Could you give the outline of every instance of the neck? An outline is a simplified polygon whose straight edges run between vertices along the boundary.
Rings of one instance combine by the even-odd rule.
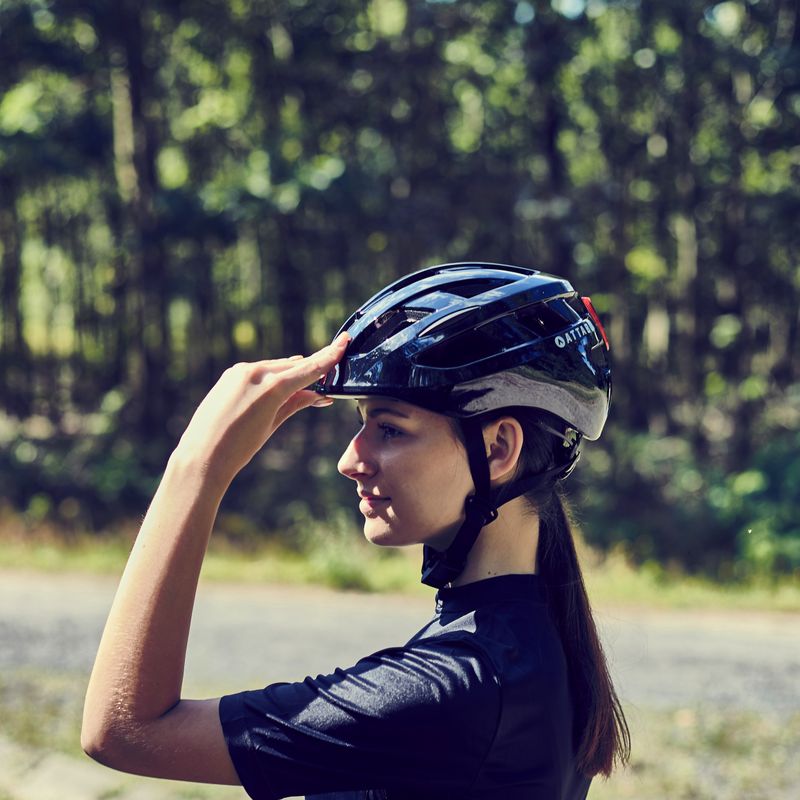
[[[465,569],[450,585],[455,587],[492,577],[509,574],[535,574],[539,529],[539,517],[531,513],[529,505],[520,496],[499,508],[497,519],[482,529],[469,555]]]

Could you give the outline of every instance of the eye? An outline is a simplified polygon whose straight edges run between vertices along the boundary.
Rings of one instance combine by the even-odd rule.
[[[392,426],[385,423],[382,423],[378,426],[382,432],[383,440],[389,440],[402,435],[402,432],[398,429]]]

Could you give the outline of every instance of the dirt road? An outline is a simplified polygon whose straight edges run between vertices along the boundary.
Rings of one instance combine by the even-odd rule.
[[[186,675],[189,683],[201,691],[233,691],[274,681],[295,679],[348,664],[374,649],[405,641],[427,620],[433,604],[424,598],[337,593],[314,588],[241,586],[208,584],[201,587],[192,630]],[[783,713],[800,710],[800,616],[788,614],[672,612],[600,608],[596,612],[620,695],[631,703],[652,707],[706,704]],[[116,584],[113,579],[81,576],[61,576],[0,572],[0,670],[28,667],[88,675]]]
[[[432,599],[335,593],[319,589],[209,584],[201,586],[191,637],[186,674],[187,692],[207,695],[260,686],[276,680],[289,680],[347,665],[371,650],[405,641],[424,623],[431,611]],[[596,611],[620,697],[629,705],[650,708],[730,708],[788,715],[800,711],[800,615],[756,613],[692,613],[603,608]],[[116,582],[106,578],[0,572],[0,668],[4,675],[23,670],[71,675],[85,684]],[[47,794],[54,788],[40,759],[37,776],[44,772],[41,793],[31,781],[12,778],[22,768],[23,754],[14,744],[0,740],[0,800],[44,800],[49,797],[94,798],[115,791],[119,797],[134,798],[119,784],[68,793],[62,776],[58,793]],[[58,775],[76,769],[77,759],[56,755]],[[94,780],[101,770],[88,763],[79,767]],[[150,798],[160,796],[151,784]]]

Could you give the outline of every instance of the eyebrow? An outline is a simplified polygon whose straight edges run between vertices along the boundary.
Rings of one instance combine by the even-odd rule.
[[[405,419],[409,419],[410,416],[398,410],[387,407],[374,407],[367,410],[367,418],[373,418],[382,414],[388,414],[398,416]],[[360,407],[357,407],[357,412],[360,418],[364,418]]]

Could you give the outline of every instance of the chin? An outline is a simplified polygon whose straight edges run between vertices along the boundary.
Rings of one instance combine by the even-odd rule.
[[[402,541],[402,537],[388,525],[384,524],[379,526],[367,521],[364,526],[364,536],[370,543],[378,546],[393,547],[402,546],[405,544],[410,544],[410,542]]]
[[[413,526],[413,531],[404,531],[400,528],[380,519],[366,519],[364,525],[364,536],[372,544],[384,547],[400,547],[424,544],[429,544],[438,549],[444,550],[452,541],[459,526],[450,526],[444,530],[436,530],[426,534],[420,535],[419,526]]]

